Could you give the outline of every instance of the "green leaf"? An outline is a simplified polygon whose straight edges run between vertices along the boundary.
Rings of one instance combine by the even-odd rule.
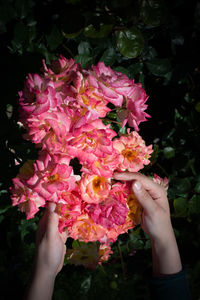
[[[34,2],[30,0],[16,0],[15,3],[15,9],[19,18],[22,19],[26,17],[29,13],[30,12],[32,7],[34,6]]]
[[[137,74],[141,72],[142,72],[143,68],[143,64],[142,62],[139,62],[135,63],[129,66],[131,67],[128,67],[129,73],[130,73],[130,77],[133,77]]]
[[[116,53],[114,48],[110,47],[106,50],[105,51],[100,59],[100,61],[102,61],[106,64],[104,65],[111,66],[115,63],[116,57]]]
[[[150,162],[151,160],[151,165],[155,163],[157,160],[159,152],[159,147],[156,143],[153,148],[153,153],[151,155]]]
[[[36,231],[37,227],[36,222],[37,217],[35,217],[35,218],[28,221],[23,219],[22,219],[20,223],[19,228],[21,235],[21,240],[24,241],[26,235],[27,235],[32,231]]]
[[[170,147],[165,147],[163,151],[165,158],[170,159],[174,157],[175,156],[175,152],[174,148]]]
[[[153,59],[147,62],[146,61],[146,65],[148,69],[153,75],[160,76],[167,76],[165,75],[171,71],[171,69],[172,69],[170,60],[166,58],[166,59],[153,58]]]
[[[200,214],[200,195],[193,195],[191,199],[189,201],[188,205],[189,209],[189,213],[192,214]]]
[[[195,106],[195,110],[198,112],[200,112],[200,102],[197,102]]]
[[[111,289],[116,290],[118,290],[118,286],[116,281],[111,281],[110,284]]]
[[[181,197],[174,199],[174,202],[173,202],[176,215],[180,217],[185,217],[187,214],[187,202],[185,198],[182,198]]]
[[[133,248],[137,250],[138,249],[143,249],[144,247],[144,243],[142,239],[141,240],[140,230],[141,228],[139,227],[135,230],[134,230],[129,234],[130,240],[133,246]]]
[[[103,38],[109,35],[112,30],[113,26],[112,24],[100,24],[99,27],[98,31],[94,26],[95,25],[91,24],[86,27],[85,26],[84,32],[85,36],[86,36],[90,38]]]
[[[64,36],[64,37],[68,38],[72,38],[75,37],[80,34],[83,29],[85,25],[85,20],[82,14],[76,9],[66,9],[62,15],[61,16],[61,29]]]
[[[135,250],[136,249],[137,250],[145,248],[144,247],[144,242],[140,239],[136,238],[138,237],[133,237],[131,240],[132,244]]]
[[[122,127],[124,128],[120,128],[119,132],[122,134],[126,134],[127,132],[126,126]]]
[[[109,0],[107,6],[108,4],[108,6],[111,10],[118,11],[119,11],[124,8],[130,6],[128,5],[132,4],[132,0],[122,0],[124,1],[118,0]]]
[[[141,0],[140,3],[140,15],[142,19],[145,24],[153,27],[158,26],[162,24],[166,21],[167,13],[166,5],[165,5],[164,1],[160,0]]]
[[[200,182],[197,182],[197,183],[194,188],[194,190],[195,192],[200,194]]]
[[[63,289],[58,289],[60,290],[55,290],[54,295],[54,300],[59,300],[68,299],[68,295],[66,291]]]
[[[66,38],[72,39],[75,38],[80,35],[83,29],[80,29],[79,31],[72,33],[67,33],[63,31],[62,32],[63,36]]]
[[[148,239],[145,244],[144,249],[146,250],[151,248],[151,243],[150,239]]]
[[[106,118],[112,119],[116,120],[117,118],[116,112],[111,112],[113,111],[109,112],[108,112],[106,116]]]
[[[1,27],[4,23],[6,25],[7,23],[16,17],[16,14],[12,5],[10,2],[11,1],[1,1],[0,10],[0,25]]]
[[[91,281],[92,277],[90,274],[81,284],[80,290],[81,294],[87,294],[87,293],[89,290],[91,286]]]
[[[0,214],[3,214],[4,213],[11,208],[13,207],[11,205],[7,205],[6,207],[0,209]]]
[[[80,63],[82,67],[82,68],[86,68],[87,67],[93,63],[93,57],[88,56],[88,55],[83,54],[81,55],[76,55],[74,58],[76,63]]]
[[[129,70],[121,66],[117,66],[119,67],[115,67],[114,70],[118,72],[120,72],[127,75],[128,77],[129,75]]]
[[[46,36],[47,42],[48,45],[51,51],[54,51],[62,42],[62,35],[60,31],[58,30],[57,26],[53,26],[53,27],[49,35]]]
[[[175,195],[182,196],[186,196],[186,194],[190,191],[191,187],[190,180],[187,178],[176,178],[171,181],[170,186],[173,189],[173,193],[174,191]]]
[[[79,45],[78,48],[78,53],[81,55],[90,55],[90,44],[87,42],[82,41]]]
[[[74,249],[81,246],[81,245],[85,243],[78,240],[73,240],[72,245],[73,250]]]
[[[116,32],[116,38],[117,46],[121,54],[126,57],[130,58],[134,58],[141,54],[141,52],[144,46],[144,40],[142,35],[140,31],[135,28],[130,28],[132,29],[128,29]]]

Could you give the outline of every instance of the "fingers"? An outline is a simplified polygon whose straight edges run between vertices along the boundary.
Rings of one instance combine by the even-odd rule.
[[[60,234],[58,230],[59,216],[55,211],[56,207],[56,204],[54,203],[49,202],[48,204],[47,211],[48,216],[47,219],[47,235],[50,236],[54,236],[54,234],[59,234],[64,244],[65,244],[67,239],[69,235],[68,230],[63,231],[61,234]]]
[[[46,230],[47,236],[51,237],[58,233],[58,229],[59,215],[56,213],[54,211],[56,207],[56,204],[54,203],[48,203],[48,206],[45,213],[47,214],[46,227],[47,225]]]
[[[60,235],[64,244],[65,244],[67,239],[69,236],[68,230],[64,230],[66,231],[63,231]]]
[[[121,173],[115,172],[113,177],[115,178],[113,179],[120,180],[129,181],[136,180],[141,182],[145,190],[146,189],[148,191],[153,199],[156,199],[162,196],[164,192],[164,189],[156,183],[151,179],[147,177],[142,174],[138,173],[123,172]]]
[[[152,215],[155,210],[157,205],[150,195],[144,188],[142,184],[138,181],[134,181],[136,182],[133,182],[132,187],[134,194],[136,197],[138,201],[143,208],[146,212],[147,214],[151,214]]]

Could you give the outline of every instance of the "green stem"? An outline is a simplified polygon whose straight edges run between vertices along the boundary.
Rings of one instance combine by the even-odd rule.
[[[157,164],[157,165],[168,178],[169,176],[169,175],[163,167],[158,163]]]
[[[104,118],[102,119],[110,122],[116,123],[121,125],[121,122],[116,121],[108,119],[109,118]]]
[[[81,245],[80,242],[77,238],[77,242],[80,248]]]
[[[99,265],[99,267],[104,275],[108,275],[107,274],[103,266],[101,265]]]
[[[124,262],[122,253],[121,248],[119,241],[118,242],[118,250],[120,255],[121,265],[122,269],[123,279],[126,280],[126,275]]]
[[[72,58],[74,58],[74,55],[70,49],[64,44],[62,45],[65,50],[69,53]]]

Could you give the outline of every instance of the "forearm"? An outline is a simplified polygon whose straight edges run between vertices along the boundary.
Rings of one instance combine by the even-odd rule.
[[[50,274],[49,274],[44,270],[40,270],[39,268],[35,268],[32,278],[25,297],[25,300],[51,300],[52,298],[53,291],[54,287],[55,277]]]
[[[154,276],[163,276],[178,273],[182,268],[181,260],[176,240],[172,229],[169,235],[166,239],[163,238],[151,240],[152,248],[152,250],[153,272]]]

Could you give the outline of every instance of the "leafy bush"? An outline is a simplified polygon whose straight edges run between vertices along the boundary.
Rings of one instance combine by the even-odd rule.
[[[140,133],[149,144],[153,142],[154,150],[150,171],[170,178],[169,198],[172,215],[172,220],[183,262],[188,270],[188,277],[193,299],[199,298],[199,284],[200,268],[199,251],[200,229],[199,219],[200,215],[200,145],[199,140],[200,132],[199,113],[200,115],[199,84],[200,77],[198,39],[200,28],[200,5],[198,1],[189,2],[185,0],[171,2],[162,0],[126,0],[122,1],[114,0],[91,1],[75,0],[56,1],[52,0],[40,1],[10,0],[0,2],[1,72],[3,76],[1,92],[1,141],[0,214],[1,234],[0,263],[2,290],[2,299],[22,298],[29,276],[34,255],[34,237],[40,215],[29,221],[25,220],[23,216],[16,208],[12,208],[9,193],[12,178],[18,173],[19,166],[28,159],[37,158],[37,151],[32,144],[22,139],[23,130],[17,123],[18,118],[17,105],[17,91],[21,89],[26,74],[36,72],[41,68],[41,59],[45,58],[47,63],[61,54],[68,58],[72,57],[85,68],[100,61],[142,83],[150,97],[148,101],[149,107],[148,112],[153,118],[147,122],[142,124]],[[148,299],[149,295],[146,276],[151,265],[151,252],[149,238],[137,227],[127,235],[122,235],[113,247],[114,254],[109,262],[93,271],[67,265],[58,276],[55,288],[54,299],[91,299],[104,297],[104,299]]]

